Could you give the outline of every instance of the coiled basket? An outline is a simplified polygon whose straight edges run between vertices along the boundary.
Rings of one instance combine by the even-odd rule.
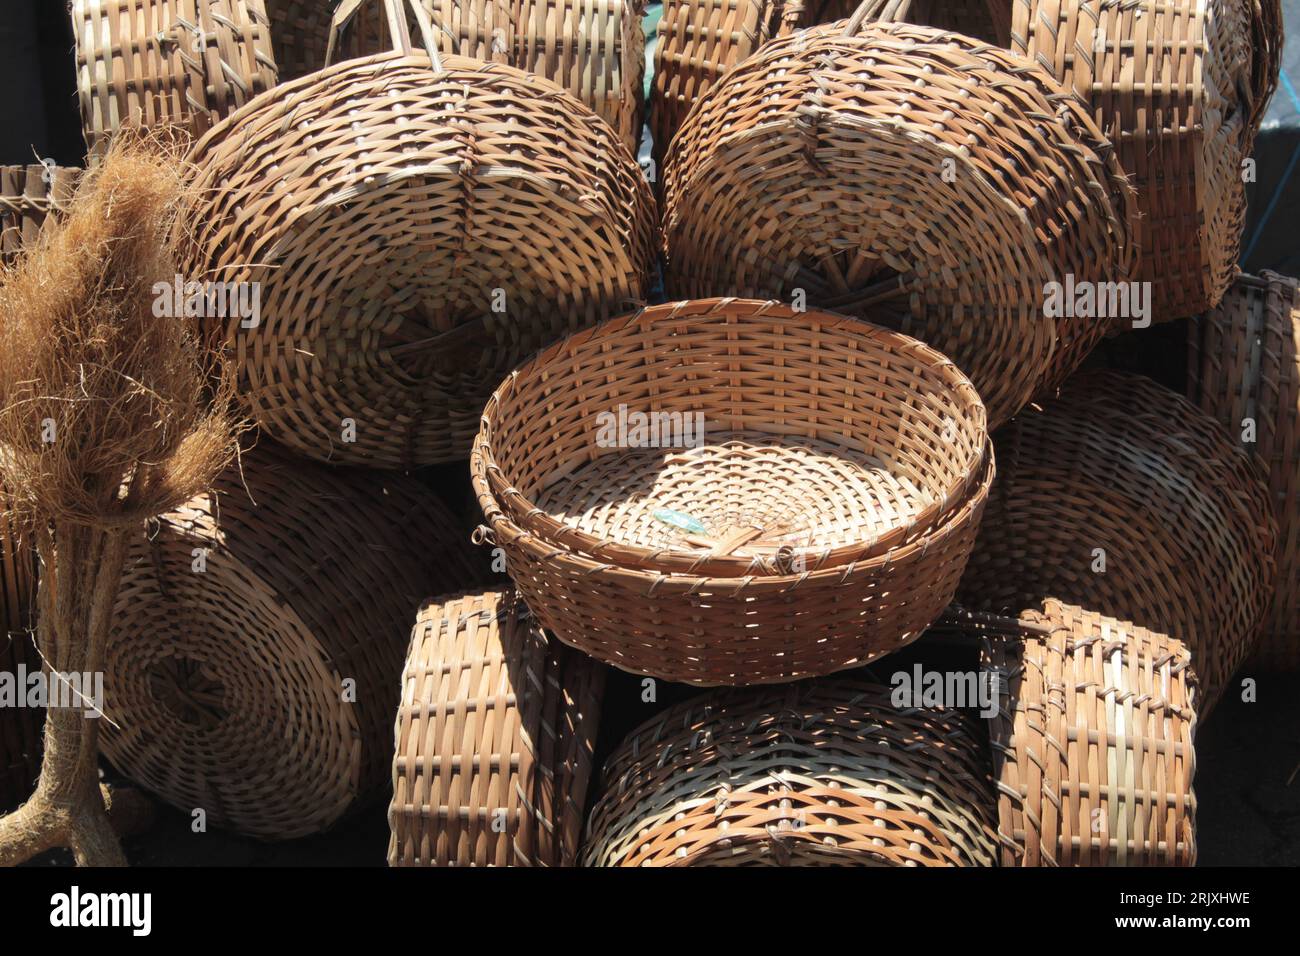
[[[992,866],[995,861],[993,794],[987,760],[974,721],[956,709],[895,708],[888,688],[862,681],[810,681],[785,687],[714,692],[679,705],[643,724],[608,759],[583,850],[587,866]]]
[[[914,339],[845,317],[768,302],[716,298],[648,308],[562,340],[510,375],[487,404],[471,461],[474,485],[487,520],[483,536],[504,552],[507,569],[540,622],[559,639],[624,670],[700,685],[780,682],[856,666],[917,638],[949,600],[974,536],[993,471],[982,406],[972,386],[948,359]]]
[[[605,673],[601,665],[545,636],[513,589],[456,595],[428,601],[417,614],[402,680],[402,695],[397,717],[388,861],[392,866],[575,866],[584,822]]]

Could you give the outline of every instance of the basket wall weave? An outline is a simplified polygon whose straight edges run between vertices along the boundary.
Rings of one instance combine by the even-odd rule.
[[[487,539],[503,549],[508,570],[540,622],[559,639],[624,670],[699,685],[779,682],[856,666],[916,639],[949,601],[979,520],[993,465],[984,436],[984,415],[974,390],[948,359],[913,339],[845,317],[767,302],[713,299],[653,307],[568,337],[514,372],[488,402],[471,462],[475,489],[488,522]],[[601,433],[618,409],[696,419],[698,430],[688,448],[665,450],[676,436],[645,449]],[[683,532],[664,522],[665,509],[698,522],[697,532]]]
[[[22,541],[6,515],[0,512],[0,627],[0,672],[12,676],[16,693],[25,695],[25,686],[17,684],[18,667],[23,666],[33,673],[42,667],[31,637],[32,617],[35,602],[36,580],[36,562],[34,550]],[[40,771],[43,724],[43,711],[27,707],[0,706],[0,812],[16,807],[31,794]]]
[[[261,284],[261,325],[245,329],[239,317],[211,320],[238,362],[248,409],[269,434],[306,456],[338,462],[408,467],[462,458],[469,452],[483,403],[501,377],[533,350],[564,334],[635,306],[644,294],[653,248],[653,199],[633,157],[585,107],[547,82],[503,65],[446,56],[441,73],[432,73],[428,56],[391,53],[344,63],[278,87],[249,105],[197,143],[191,157],[201,168],[192,273]],[[347,418],[356,425],[355,443],[342,442]]]
[[[666,286],[672,297],[730,294],[794,299],[802,289],[809,303],[903,330],[949,355],[976,384],[994,426],[1011,417],[1035,392],[1053,390],[1103,336],[1108,323],[1100,319],[1049,317],[1044,311],[1047,282],[1123,280],[1132,266],[1133,197],[1109,145],[1077,102],[1028,61],[983,43],[936,30],[899,24],[854,25],[852,21],[809,29],[770,43],[732,71],[699,102],[674,141],[664,167]]]
[[[1001,700],[999,715],[990,722],[994,775],[997,785],[1001,863],[1006,866],[1192,866],[1196,860],[1194,774],[1197,701],[1190,654],[1181,641],[1049,599],[1039,611],[1026,611],[1021,619],[1034,629],[1015,636],[986,636],[983,653],[984,666],[997,674]]]
[[[432,494],[408,478],[314,466],[264,445],[243,456],[243,473],[233,469],[220,478],[213,494],[194,499],[131,544],[108,647],[105,679],[108,720],[100,733],[104,754],[127,776],[185,812],[204,809],[209,823],[263,839],[287,839],[319,832],[386,788],[392,759],[392,710],[411,618],[427,593],[461,589],[483,578],[451,516]],[[205,570],[195,571],[200,549],[207,549]]]
[[[602,790],[590,818],[583,862],[597,866],[990,866],[996,861],[993,795],[986,754],[972,720],[956,710],[895,708],[888,688],[865,682],[830,680],[757,690],[715,692],[674,707],[641,726],[612,754],[603,772]]]
[[[1167,635],[1187,644],[1203,695],[1197,708],[1205,717],[1256,640],[1272,591],[1277,526],[1260,468],[1236,447],[1218,424],[1175,393],[1143,377],[1104,370],[1075,376],[1057,401],[1024,413],[994,436],[1000,471],[959,595],[966,606],[1014,616],[1052,597]]]
[[[78,86],[85,137],[92,154],[101,150],[108,135],[127,125],[154,126],[177,125],[197,135],[277,82],[278,75],[272,49],[270,27],[262,0],[71,0],[70,7],[76,43]]]
[[[11,264],[22,249],[36,240],[47,217],[70,202],[80,175],[80,169],[53,166],[29,165],[25,166],[0,166],[0,263]]]
[[[1272,501],[1279,521],[1278,568],[1272,606],[1256,655],[1257,663],[1274,670],[1300,671],[1300,293],[1297,280],[1266,271],[1260,277],[1240,276],[1216,308],[1189,323],[1188,397],[1240,441],[1245,437],[1245,420],[1254,421],[1254,442],[1240,442],[1267,470]]]
[[[397,718],[388,858],[390,865],[575,866],[582,835],[605,672],[596,662],[546,637],[513,590],[455,595],[430,601],[420,609],[411,637]]]

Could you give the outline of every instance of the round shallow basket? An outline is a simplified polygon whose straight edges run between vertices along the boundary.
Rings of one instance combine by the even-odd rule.
[[[11,264],[21,250],[35,241],[48,217],[59,212],[71,200],[81,173],[80,169],[43,165],[0,166],[0,264]]]
[[[806,30],[772,42],[733,70],[698,103],[674,141],[665,165],[666,288],[673,297],[725,294],[774,297],[841,311],[912,334],[950,356],[976,384],[994,426],[1012,416],[1035,392],[1053,389],[1104,335],[1108,322],[1054,309],[1048,283],[1123,280],[1130,270],[1133,197],[1109,146],[1078,103],[1027,61],[983,43],[933,29],[897,24],[861,24],[854,20]]]
[[[1001,469],[959,595],[966,606],[1012,616],[1040,607],[1043,598],[1059,599],[1175,638],[1188,646],[1203,695],[1198,708],[1204,717],[1256,640],[1272,591],[1276,526],[1261,471],[1233,442],[1220,426],[1177,394],[1148,379],[1112,370],[1076,375],[1056,402],[1023,414],[994,437]]]
[[[1090,0],[1013,0],[1011,47],[1034,61],[1086,102],[1101,129],[1118,149],[1120,162],[1136,187],[1141,214],[1139,240],[1143,255],[1137,279],[1152,283],[1152,317],[1158,321],[1182,318],[1217,304],[1236,273],[1245,206],[1243,167],[1264,109],[1277,82],[1282,34],[1280,0],[1134,0],[1122,3],[1097,3]]]
[[[455,595],[430,601],[420,609],[411,637],[397,718],[388,862],[393,866],[575,866],[581,841],[605,672],[600,664],[546,637],[514,590]]]
[[[989,728],[998,798],[998,833],[1003,866],[1192,866],[1195,862],[1194,739],[1198,701],[1190,654],[1183,643],[1155,632],[1049,599],[1041,607],[983,630],[983,667],[996,676],[1001,705]]]
[[[5,513],[0,509],[0,627],[0,673],[12,679],[14,692],[26,697],[27,683],[19,678],[20,667],[27,673],[39,672],[42,665],[33,643],[31,630],[36,587],[36,562],[34,550],[25,544]],[[40,771],[43,721],[43,710],[23,706],[0,706],[0,812],[14,808],[30,796]]]
[[[1215,420],[1267,469],[1270,493],[1279,523],[1278,567],[1272,605],[1256,655],[1257,662],[1273,670],[1300,671],[1300,284],[1294,279],[1265,271],[1260,277],[1240,276],[1216,308],[1190,322],[1188,397]]]
[[[500,64],[395,52],[346,62],[281,86],[252,102],[197,143],[191,157],[200,169],[191,274],[226,283],[255,283],[260,297],[260,317],[208,318],[239,364],[247,409],[271,436],[308,456],[330,461],[407,468],[467,456],[483,405],[495,383],[526,356],[554,338],[622,312],[642,299],[653,254],[653,199],[634,159],[590,110],[546,81]]]
[[[244,456],[242,474],[235,468],[220,478],[215,491],[167,515],[132,544],[117,603],[106,663],[107,718],[100,732],[103,752],[122,773],[185,812],[204,810],[207,823],[264,839],[287,839],[319,832],[386,788],[392,757],[392,710],[412,617],[426,594],[465,588],[483,578],[463,535],[436,497],[408,478],[329,469],[290,458],[264,445]]]
[[[278,75],[271,45],[270,27],[262,0],[71,0],[70,7],[75,37],[79,96],[85,137],[92,154],[100,152],[107,137],[124,126],[157,127],[175,125],[199,135],[235,109],[276,84]]]
[[[715,692],[678,705],[642,725],[609,758],[588,827],[583,862],[597,866],[992,866],[996,859],[993,795],[987,755],[973,720],[955,709],[895,708],[888,688],[868,682],[834,680],[799,683],[787,687]]]
[[[508,570],[541,623],[559,639],[625,670],[695,684],[744,684],[790,680],[856,666],[915,639],[948,602],[974,535],[992,472],[982,408],[973,388],[949,360],[914,339],[848,318],[818,311],[799,313],[780,303],[715,299],[652,307],[569,337],[514,372],[488,402],[471,462],[474,484],[489,524],[483,536],[503,549]]]

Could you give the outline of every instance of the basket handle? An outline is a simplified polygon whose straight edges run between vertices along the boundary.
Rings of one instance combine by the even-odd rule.
[[[855,36],[866,22],[906,22],[911,10],[911,0],[863,0],[851,16],[846,24],[844,31],[844,36]]]
[[[394,52],[410,55],[415,51],[403,6],[409,6],[420,30],[423,47],[430,59],[434,72],[442,72],[443,68],[431,15],[420,0],[342,0],[332,19],[330,29],[325,61],[327,66],[334,62],[334,54],[343,32],[366,2],[382,3],[387,19]]]

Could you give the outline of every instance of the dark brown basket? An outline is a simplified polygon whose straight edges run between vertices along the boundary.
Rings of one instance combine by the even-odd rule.
[[[1050,597],[1172,637],[1188,646],[1203,695],[1197,707],[1206,716],[1257,638],[1272,591],[1276,526],[1261,471],[1217,424],[1180,396],[1144,377],[1104,370],[1074,377],[1058,399],[1039,410],[1027,410],[994,436],[1000,467],[976,547],[958,593],[966,606],[1014,616]]]
[[[1256,655],[1257,662],[1270,669],[1300,671],[1300,282],[1267,271],[1258,277],[1242,276],[1232,286],[1217,308],[1193,320],[1189,326],[1188,397],[1213,418],[1267,469],[1270,494],[1279,521],[1278,568],[1271,609]],[[1254,429],[1253,441],[1246,441],[1248,427]]]
[[[48,217],[59,212],[71,200],[81,173],[79,169],[40,165],[0,167],[0,263],[12,263],[21,250],[35,241]]]
[[[23,541],[5,514],[0,511],[0,628],[0,673],[11,675],[19,693],[25,693],[21,685],[16,685],[19,666],[30,672],[40,671],[42,665],[32,639],[32,615],[35,603],[36,561],[34,550]],[[38,708],[0,706],[0,812],[13,808],[30,796],[40,770],[44,712]]]
[[[864,682],[822,680],[775,688],[714,692],[679,705],[643,724],[612,754],[603,772],[602,791],[593,809],[583,856],[586,865],[598,866],[992,866],[996,859],[992,784],[980,734],[973,721],[958,710],[895,708],[888,688]]]
[[[427,593],[464,588],[483,578],[462,533],[435,496],[408,478],[310,465],[263,444],[219,480],[216,490],[167,515],[130,547],[107,654],[105,683],[107,702],[100,743],[107,758],[128,777],[187,813],[202,809],[208,823],[264,839],[289,839],[325,830],[354,807],[386,790],[392,759],[392,709],[412,617]]]
[[[513,590],[456,595],[427,602],[417,616],[406,661],[397,720],[388,860],[391,866],[575,866],[582,835],[605,672],[601,665],[545,636]]]

